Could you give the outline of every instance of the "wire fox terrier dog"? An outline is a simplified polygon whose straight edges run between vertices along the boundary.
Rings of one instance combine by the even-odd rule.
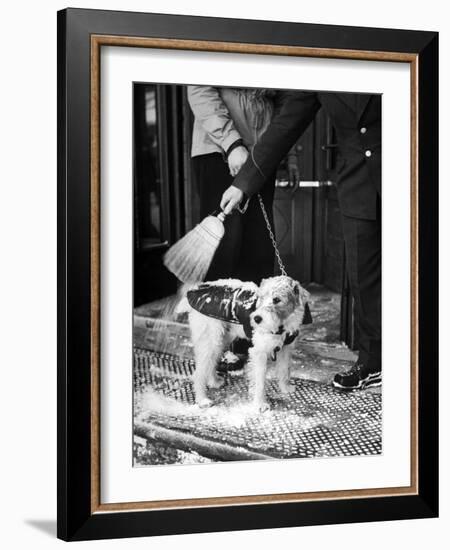
[[[179,303],[178,312],[189,311],[189,322],[194,349],[196,368],[193,378],[196,401],[200,407],[207,407],[214,404],[207,394],[207,388],[220,388],[224,383],[224,379],[217,375],[216,368],[223,353],[236,338],[248,338],[251,342],[247,366],[252,404],[255,409],[262,412],[269,408],[266,398],[265,385],[267,367],[271,363],[275,364],[280,391],[285,394],[290,392],[293,388],[290,384],[291,345],[298,335],[300,325],[310,323],[311,317],[307,301],[309,294],[300,284],[287,276],[278,276],[263,280],[259,288],[256,284],[235,279],[226,279],[203,283],[187,291],[186,298]]]

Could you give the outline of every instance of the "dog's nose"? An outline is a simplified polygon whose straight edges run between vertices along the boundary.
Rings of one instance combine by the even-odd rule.
[[[262,317],[258,315],[254,316],[254,322],[258,324],[261,323],[262,319]]]

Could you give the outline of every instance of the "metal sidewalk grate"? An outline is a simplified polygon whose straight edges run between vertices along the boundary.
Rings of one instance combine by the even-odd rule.
[[[190,377],[195,367],[193,360],[135,348],[134,363],[135,412],[135,432],[144,436],[166,441],[217,459],[332,457],[380,454],[382,450],[381,439],[381,395],[367,392],[340,393],[328,385],[307,380],[295,379],[295,391],[287,398],[279,393],[276,381],[268,380],[268,399],[272,409],[263,414],[254,413],[248,406],[248,391],[245,375],[227,375],[225,387],[211,392],[216,406],[203,411],[195,405]]]

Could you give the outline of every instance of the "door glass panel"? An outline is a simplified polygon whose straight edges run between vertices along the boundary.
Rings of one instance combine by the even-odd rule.
[[[161,180],[159,124],[158,109],[158,95],[156,85],[146,84],[135,84],[134,89],[135,124],[135,186],[136,190],[135,215],[140,249],[150,248],[154,245],[161,242],[162,225],[161,214]]]

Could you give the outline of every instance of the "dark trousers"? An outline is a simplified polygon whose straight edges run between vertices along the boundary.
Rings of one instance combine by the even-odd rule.
[[[226,218],[225,223],[225,234],[216,252],[205,280],[214,280],[222,278],[236,278],[246,281],[252,281],[259,285],[262,278],[273,276],[274,272],[274,251],[256,194],[250,201],[247,211],[243,214],[236,212]],[[229,173],[228,166],[221,154],[217,153],[206,154],[192,158],[194,180],[198,190],[200,205],[200,214],[201,220],[219,208],[221,197],[224,191],[233,183],[233,179]],[[273,210],[274,178],[270,178],[260,192],[273,229]]]
[[[380,201],[378,201],[378,214],[376,220],[365,220],[342,216],[348,275],[352,294],[354,298],[354,306],[355,323],[360,362],[376,367],[381,367],[381,230],[381,214]]]

